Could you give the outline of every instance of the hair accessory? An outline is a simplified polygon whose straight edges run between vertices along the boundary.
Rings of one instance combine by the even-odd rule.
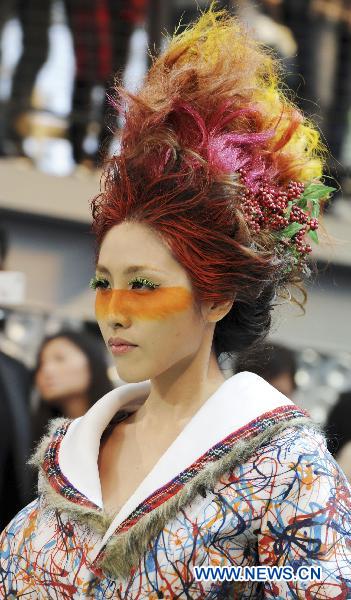
[[[249,228],[255,233],[260,233],[261,231],[272,232],[283,249],[291,255],[293,264],[299,263],[312,249],[310,244],[305,241],[306,233],[314,243],[318,243],[317,229],[319,224],[317,218],[320,212],[321,202],[326,201],[335,188],[327,186],[320,182],[313,182],[306,186],[302,183],[297,181],[290,181],[286,187],[280,187],[264,180],[257,191],[252,190],[245,169],[240,169],[241,180],[245,188],[242,199],[242,208]]]

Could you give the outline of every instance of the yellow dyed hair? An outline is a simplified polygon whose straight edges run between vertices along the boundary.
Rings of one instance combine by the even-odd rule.
[[[211,122],[219,107],[225,102],[228,110],[252,109],[252,115],[239,117],[226,124],[226,132],[260,132],[274,130],[274,136],[267,142],[265,153],[275,165],[280,179],[279,183],[284,183],[292,179],[306,183],[322,176],[324,151],[317,128],[308,121],[291,101],[281,82],[280,63],[273,57],[272,52],[253,39],[238,19],[212,5],[208,11],[202,14],[197,22],[172,38],[165,52],[155,59],[145,82],[137,96],[130,96],[124,92],[128,106],[124,136],[124,153],[128,156],[128,148],[133,155],[140,153],[145,159],[145,149],[163,145],[185,148],[192,145],[190,140],[179,140],[179,135],[171,131],[166,120],[178,100],[188,103],[196,109],[206,123]]]

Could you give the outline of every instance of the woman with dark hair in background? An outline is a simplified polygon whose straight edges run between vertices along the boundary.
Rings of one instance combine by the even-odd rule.
[[[329,450],[345,473],[351,484],[351,389],[341,393],[336,403],[331,410],[329,414],[325,425],[325,429]]]
[[[112,384],[107,375],[107,363],[105,349],[99,340],[85,332],[79,332],[65,329],[44,339],[38,354],[37,365],[34,372],[34,382],[39,394],[40,400],[34,415],[33,431],[35,443],[39,440],[44,432],[48,421],[54,417],[61,417],[76,418],[81,416],[102,396],[112,389]]]
[[[202,600],[236,598],[351,598],[351,518],[350,489],[345,477],[327,450],[323,436],[305,412],[254,373],[239,373],[225,380],[221,367],[221,354],[243,351],[269,333],[273,300],[289,286],[300,285],[310,247],[305,236],[315,239],[320,202],[332,191],[321,182],[322,168],[317,133],[279,88],[279,70],[272,56],[249,37],[237,20],[212,9],[193,26],[174,37],[165,52],[155,60],[143,86],[136,96],[122,92],[126,107],[120,153],[107,163],[102,193],[93,202],[94,229],[98,244],[96,274],[90,285],[96,290],[96,317],[118,373],[126,384],[102,397],[81,419],[56,421],[32,460],[40,469],[39,498],[22,510],[6,528],[0,540],[0,596],[39,597],[141,600],[163,598]],[[264,573],[261,581],[251,573],[259,567]]]
[[[239,354],[235,362],[235,372],[238,373],[248,371],[255,373],[267,381],[280,392],[291,399],[296,388],[295,376],[297,367],[296,364],[296,357],[294,351],[282,345],[273,343],[267,343],[259,345],[248,353]]]

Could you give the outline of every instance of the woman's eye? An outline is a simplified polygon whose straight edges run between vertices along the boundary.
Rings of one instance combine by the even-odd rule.
[[[89,287],[95,290],[99,288],[100,289],[106,289],[108,288],[110,284],[109,283],[106,279],[96,276],[90,280]]]
[[[159,284],[156,284],[149,280],[145,278],[140,277],[136,277],[127,284],[134,290],[153,289],[159,287]],[[98,276],[94,276],[90,281],[89,285],[93,290],[100,289],[110,289],[110,284],[108,280]]]
[[[131,289],[156,289],[161,284],[156,284],[149,280],[145,278],[140,277],[136,277],[128,283],[128,285],[132,286]]]

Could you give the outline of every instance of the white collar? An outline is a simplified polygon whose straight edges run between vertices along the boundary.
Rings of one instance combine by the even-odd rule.
[[[104,538],[105,541],[135,508],[145,499],[193,463],[209,449],[237,430],[265,413],[284,406],[291,406],[295,404],[257,375],[247,372],[243,372],[230,377],[217,390],[200,408],[152,469],[115,517]],[[73,486],[99,507],[103,507],[101,488],[98,469],[98,458],[101,435],[117,411],[123,408],[133,412],[144,402],[150,392],[150,381],[125,385],[110,392],[100,400],[82,417],[72,422],[61,443],[58,460],[62,472]]]

